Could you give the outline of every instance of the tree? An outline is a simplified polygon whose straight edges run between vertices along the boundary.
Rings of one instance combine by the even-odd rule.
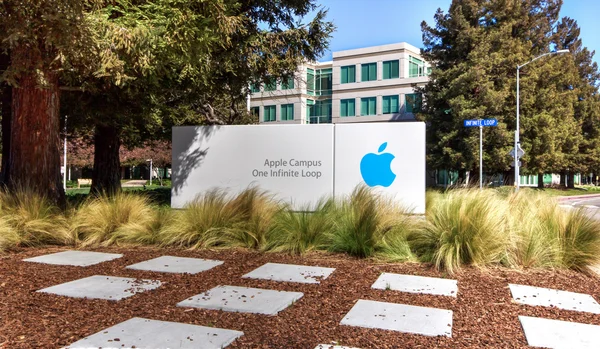
[[[485,129],[484,160],[486,171],[511,173],[512,158],[508,155],[514,144],[514,131],[516,127],[516,67],[550,50],[555,44],[561,0],[492,1],[474,0],[453,0],[447,15],[440,10],[435,14],[436,27],[430,27],[423,21],[424,57],[435,65],[427,85],[422,90],[425,101],[421,119],[428,121],[428,165],[435,169],[471,170],[477,168],[478,136],[461,125],[464,119],[495,118],[499,121],[498,127]],[[583,141],[579,135],[580,123],[574,116],[573,105],[576,100],[576,93],[572,87],[578,81],[577,66],[569,54],[532,63],[521,69],[521,143],[526,153],[522,160],[525,173],[539,173],[565,168],[569,163],[567,154],[573,154]]]
[[[82,96],[75,97],[86,108],[80,108],[78,115],[79,125],[94,125],[95,152],[92,191],[114,193],[120,189],[119,172],[119,150],[122,144],[134,147],[147,140],[170,138],[170,130],[173,125],[197,124],[233,124],[254,121],[245,108],[245,101],[251,81],[291,75],[302,60],[314,60],[324,52],[333,26],[324,20],[325,12],[321,10],[308,25],[299,25],[295,17],[303,17],[316,7],[313,0],[286,0],[277,2],[235,1],[192,1],[175,3],[171,1],[159,0],[137,5],[124,1],[99,11],[99,17],[126,34],[117,37],[115,50],[122,62],[125,79],[117,81],[109,74],[108,79],[97,75],[80,78],[78,84],[84,87]],[[259,28],[264,22],[268,27],[267,31]]]
[[[3,119],[9,117],[11,125],[3,130],[11,132],[7,160],[3,165],[3,172],[10,188],[25,186],[43,195],[60,205],[64,204],[64,192],[60,183],[59,148],[59,115],[60,105],[59,82],[65,71],[76,71],[86,75],[98,70],[99,62],[107,66],[115,62],[114,56],[106,46],[96,40],[96,23],[83,14],[102,4],[100,0],[4,0],[0,4],[0,52],[10,54],[10,63],[2,75],[0,82],[12,87],[11,108],[10,117],[3,112]],[[120,66],[116,65],[112,72],[117,72]]]

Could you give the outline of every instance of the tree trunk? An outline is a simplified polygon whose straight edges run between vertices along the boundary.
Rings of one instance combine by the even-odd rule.
[[[92,177],[92,183],[90,192],[96,195],[103,194],[112,196],[121,191],[120,178],[120,160],[119,156],[120,142],[119,132],[116,127],[112,126],[96,125],[94,137],[94,161]]]
[[[572,171],[568,171],[567,187],[570,188],[574,188],[574,172]]]
[[[0,175],[0,183],[5,184],[9,184],[9,175],[10,171],[9,169],[11,129],[12,109],[12,87],[5,85],[0,87],[2,108],[1,112],[2,118],[1,122],[2,134],[2,159]]]
[[[566,181],[567,181],[566,175],[566,171],[562,170],[560,173],[560,186],[562,186],[566,187],[567,185]]]
[[[57,75],[50,72],[43,72],[44,86],[39,86],[35,72],[25,72],[18,79],[18,87],[13,88],[12,95],[12,113],[9,154],[7,173],[10,179],[9,185],[10,189],[26,188],[45,196],[60,207],[65,207],[65,194],[61,183],[60,169],[59,114],[59,84]]]
[[[538,173],[538,187],[539,189],[543,189],[544,187],[544,174],[542,173]]]
[[[2,134],[2,162],[0,172],[0,184],[8,184],[8,178],[7,174],[9,173],[8,164],[10,145],[10,123],[12,116],[12,87],[5,83],[0,84],[0,102],[2,106],[0,113],[2,116],[1,124]],[[10,54],[6,54],[0,53],[0,75],[10,67]]]

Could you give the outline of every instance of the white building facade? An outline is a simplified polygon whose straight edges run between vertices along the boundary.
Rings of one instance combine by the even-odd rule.
[[[414,91],[416,86],[423,86],[427,83],[430,67],[421,57],[419,49],[407,43],[399,43],[387,45],[333,52],[333,60],[328,62],[306,63],[299,67],[293,79],[270,85],[253,86],[249,101],[250,111],[258,116],[260,123],[279,123],[302,124],[405,121],[414,120],[414,113],[420,108],[422,97]]]

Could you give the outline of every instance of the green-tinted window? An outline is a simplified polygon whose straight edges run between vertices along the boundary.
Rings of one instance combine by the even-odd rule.
[[[252,84],[251,87],[251,91],[252,93],[256,93],[260,92],[260,84]]]
[[[307,93],[310,95],[314,95],[315,93],[315,77],[314,70],[312,69],[307,69]]]
[[[316,75],[315,84],[316,95],[332,95],[332,68],[327,69],[322,69],[318,70]]]
[[[264,122],[271,122],[276,121],[276,106],[272,105],[274,106],[265,106],[263,115],[264,117]]]
[[[377,63],[370,63],[366,64],[361,64],[361,81],[373,81],[377,80]]]
[[[340,102],[340,116],[343,117],[351,116],[355,116],[355,99],[342,99]]]
[[[420,94],[414,93],[416,94],[406,94],[405,97],[405,104],[406,112],[414,113],[419,112],[420,112],[421,108],[422,98],[421,94]]]
[[[391,61],[387,61],[383,62],[382,66],[383,70],[383,79],[390,79],[399,78],[399,60],[393,60]]]
[[[361,98],[361,116],[372,115],[376,115],[376,97],[370,97],[366,98]]]
[[[281,83],[281,89],[284,90],[294,89],[294,79],[295,78],[291,77],[285,80]]]
[[[424,62],[421,60],[411,56],[409,56],[409,77],[415,77],[424,76],[425,72]]]
[[[281,105],[281,113],[280,120],[284,121],[287,120],[294,120],[294,105],[292,104],[284,104],[286,105]]]
[[[250,110],[251,115],[255,116],[256,117],[260,116],[259,115],[259,108],[258,106],[256,107],[252,107]]]
[[[275,91],[276,89],[276,83],[275,81],[271,81],[266,84],[264,90],[267,91]]]
[[[397,113],[399,112],[399,99],[397,95],[393,95],[395,96],[383,96],[382,99],[382,113],[384,114]]]
[[[331,105],[332,101],[330,98],[326,100],[316,100],[318,101],[307,100],[307,123],[315,124],[320,123],[331,123],[332,113],[332,109]]]
[[[345,66],[341,67],[341,82],[342,84],[347,83],[352,83],[356,82],[356,68],[355,64],[350,66]]]

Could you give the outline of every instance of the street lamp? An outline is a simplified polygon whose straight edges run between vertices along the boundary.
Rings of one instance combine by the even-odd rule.
[[[152,164],[152,159],[147,159],[146,162],[150,162],[150,173],[149,178],[150,176],[150,181],[149,185],[152,186],[152,171],[153,167],[152,169],[153,162]]]
[[[514,160],[516,188],[517,193],[520,187],[519,172],[519,159],[518,152],[520,149],[520,139],[519,135],[520,127],[520,110],[519,89],[520,73],[520,69],[528,64],[533,62],[545,56],[555,54],[567,53],[571,52],[567,49],[564,49],[556,51],[550,52],[540,55],[529,61],[521,65],[517,65],[517,84],[516,91],[517,95],[516,102],[517,100],[516,123],[515,139],[514,154]]]

